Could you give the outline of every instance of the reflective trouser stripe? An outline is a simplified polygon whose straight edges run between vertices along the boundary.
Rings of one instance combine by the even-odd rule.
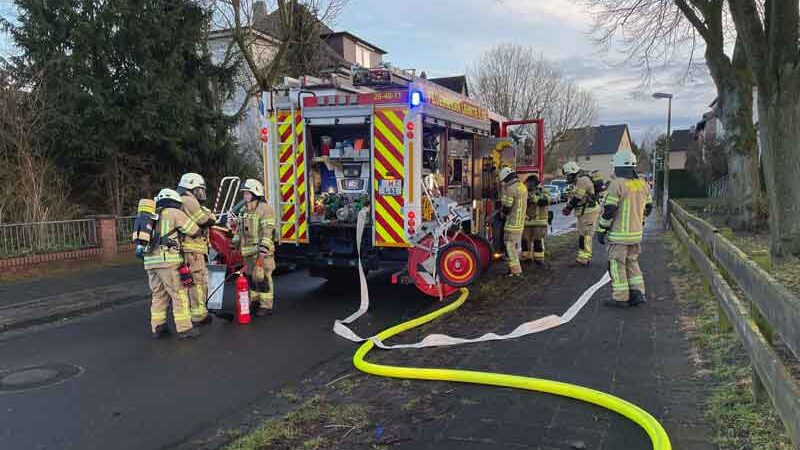
[[[151,330],[155,331],[156,327],[165,323],[167,318],[167,308],[171,305],[177,331],[182,332],[192,328],[189,306],[189,300],[187,289],[181,284],[177,268],[171,267],[167,268],[147,269],[149,283],[152,294],[150,313]]]
[[[504,243],[508,257],[508,264],[510,272],[517,274],[522,272],[519,256],[520,256],[522,234],[520,232],[514,233],[505,232]]]

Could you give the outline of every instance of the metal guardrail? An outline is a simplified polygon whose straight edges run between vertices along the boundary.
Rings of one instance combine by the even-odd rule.
[[[686,247],[695,263],[708,280],[711,288],[719,300],[721,308],[736,331],[749,357],[755,373],[755,384],[763,386],[789,432],[795,446],[800,446],[800,387],[787,367],[771,345],[773,329],[777,333],[796,358],[800,353],[800,300],[749,258],[733,244],[718,233],[716,228],[700,218],[693,216],[672,200],[671,204],[673,229]],[[742,301],[727,280],[734,280],[746,297]]]
[[[135,218],[135,216],[126,216],[122,217],[116,217],[116,228],[117,244],[120,245],[131,244],[132,240],[133,229]]]
[[[43,253],[49,253],[98,247],[97,225],[95,219],[79,219],[74,220],[32,223],[10,224],[0,225],[0,258],[10,258]]]

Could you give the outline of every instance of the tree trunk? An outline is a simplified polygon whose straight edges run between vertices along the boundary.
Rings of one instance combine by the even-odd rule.
[[[763,151],[764,168],[769,204],[770,252],[773,260],[779,260],[791,255],[800,255],[800,71],[787,67],[779,77],[780,82],[775,84],[771,92],[759,92],[760,135]]]
[[[753,123],[752,108],[753,103],[750,83],[739,82],[728,88],[721,96],[722,115],[725,128],[725,137],[723,143],[727,160],[728,174],[732,190],[728,194],[733,212],[730,223],[733,228],[752,230],[763,225],[761,212],[763,201],[761,189],[760,172],[756,131]]]

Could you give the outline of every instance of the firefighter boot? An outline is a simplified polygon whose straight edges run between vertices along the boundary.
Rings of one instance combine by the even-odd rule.
[[[159,339],[164,337],[168,335],[169,333],[169,329],[167,325],[168,324],[159,324],[161,325],[157,325],[151,335],[153,339]]]
[[[646,303],[646,299],[645,294],[638,290],[630,290],[629,292],[630,298],[629,303],[630,301],[630,306],[638,306],[639,304]]]
[[[190,329],[179,333],[178,334],[178,338],[181,339],[187,339],[194,338],[198,337],[200,333],[198,328],[194,327]]]
[[[205,318],[200,321],[194,322],[192,322],[194,327],[198,326],[202,326],[207,325],[212,323],[213,319],[211,315],[207,314]]]
[[[272,309],[270,309],[259,306],[255,311],[254,315],[257,317],[264,317],[268,315],[272,316]]]
[[[615,307],[620,307],[625,308],[623,307],[633,306],[633,303],[629,301],[624,301],[616,300],[612,298],[608,298],[603,301],[604,306]]]

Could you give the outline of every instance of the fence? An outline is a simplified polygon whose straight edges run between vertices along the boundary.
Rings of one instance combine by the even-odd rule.
[[[10,258],[35,254],[61,252],[73,250],[80,250],[99,246],[96,219],[81,219],[64,221],[0,225],[0,258]]]
[[[121,246],[126,246],[131,244],[131,238],[133,233],[133,229],[135,218],[135,216],[127,216],[123,217],[116,217],[116,234],[117,244]]]
[[[727,175],[716,180],[707,186],[706,189],[707,196],[710,198],[724,198],[727,196],[729,187],[729,177]]]
[[[705,276],[718,299],[728,321],[737,333],[748,355],[754,371],[754,388],[757,394],[763,389],[768,395],[789,432],[795,446],[800,446],[800,388],[781,358],[772,347],[773,334],[777,333],[796,359],[800,353],[800,299],[788,290],[751,260],[738,248],[718,233],[717,229],[705,221],[689,213],[672,200],[671,205],[672,226],[679,238],[687,248],[696,265]],[[743,301],[727,280],[734,280],[746,297]]]

